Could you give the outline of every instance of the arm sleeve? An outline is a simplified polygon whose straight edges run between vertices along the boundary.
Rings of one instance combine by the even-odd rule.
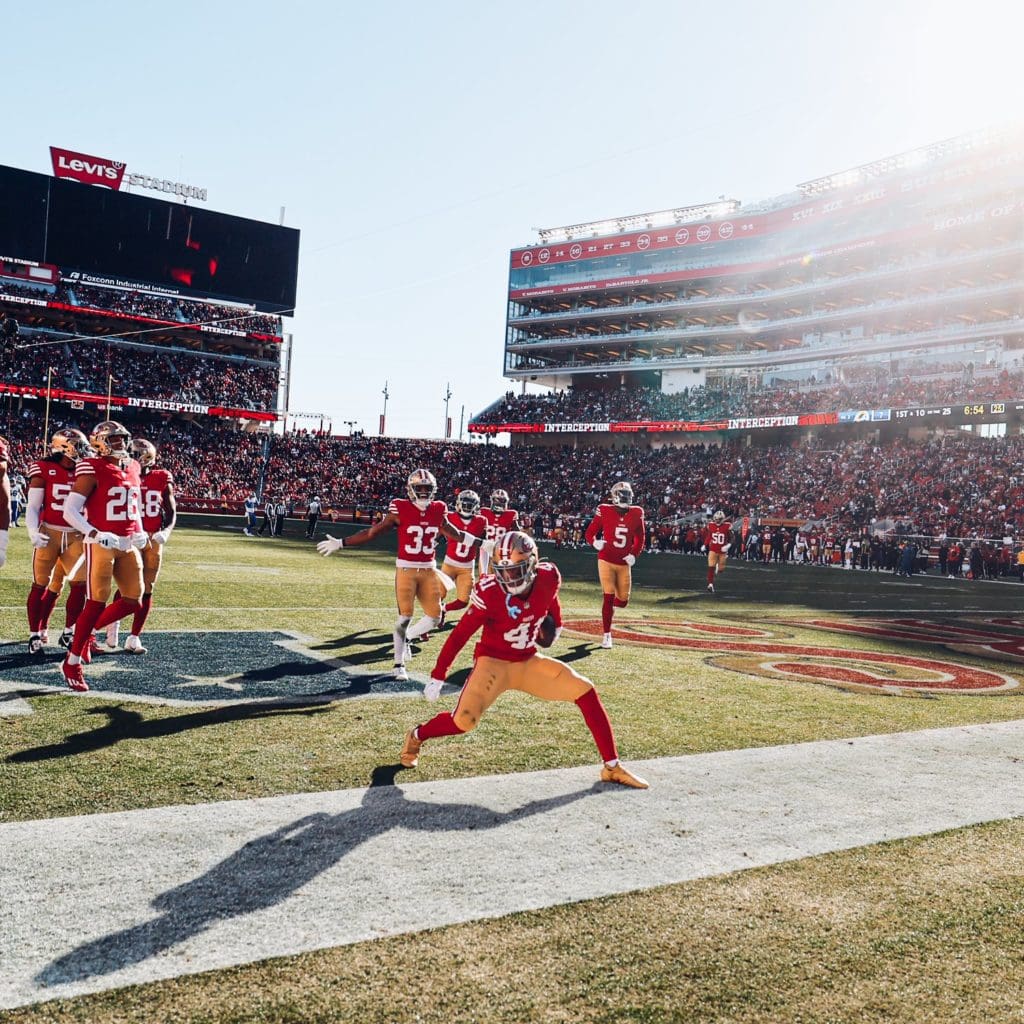
[[[88,534],[93,528],[84,515],[84,507],[87,499],[85,495],[72,491],[64,500],[64,519],[67,524],[83,534]]]
[[[471,605],[463,615],[456,627],[449,635],[439,654],[432,674],[436,677],[439,673],[446,676],[454,660],[471,637],[483,624],[485,616],[480,610]]]
[[[30,488],[28,494],[28,501],[26,511],[26,526],[30,534],[38,533],[40,526],[40,519],[45,492],[44,488]]]
[[[585,540],[588,545],[592,545],[601,526],[601,520],[599,515],[595,514],[587,528],[585,535]]]
[[[635,536],[632,553],[635,557],[642,553],[645,547],[647,530],[644,516],[641,511],[639,521],[639,526]]]

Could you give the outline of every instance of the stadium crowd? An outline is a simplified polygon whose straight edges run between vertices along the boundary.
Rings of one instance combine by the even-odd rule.
[[[975,372],[973,368],[961,367],[951,371],[919,377],[905,375],[894,378],[879,375],[873,367],[869,378],[840,384],[827,381],[794,386],[782,381],[775,387],[756,388],[711,386],[695,387],[673,394],[665,394],[654,388],[623,388],[608,390],[571,390],[545,395],[507,393],[503,399],[474,418],[474,423],[489,425],[506,423],[710,420],[727,417],[814,413],[849,409],[910,408],[925,405],[996,401],[1024,397],[1024,369],[1004,369],[994,372]]]

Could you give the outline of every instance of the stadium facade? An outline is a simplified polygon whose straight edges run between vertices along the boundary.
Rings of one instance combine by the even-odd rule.
[[[963,372],[980,375],[1021,368],[1024,337],[1024,134],[1019,130],[977,132],[802,183],[794,192],[750,205],[730,200],[541,231],[538,244],[511,251],[504,370],[507,379],[575,393],[647,388],[668,396],[704,387],[753,392],[769,388],[811,389],[849,380],[885,382],[904,374]],[[639,433],[670,444],[748,431],[909,420],[932,428],[985,422],[1018,433],[1024,414],[1023,401],[912,408],[822,408],[813,413],[777,409],[768,417],[735,415],[701,421],[521,422],[495,415],[497,403],[469,425],[475,433],[511,433],[514,441],[543,441],[542,435]]]

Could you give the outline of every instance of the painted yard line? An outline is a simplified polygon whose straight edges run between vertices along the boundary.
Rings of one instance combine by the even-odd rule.
[[[671,758],[634,765],[653,785],[647,793],[596,784],[596,767],[418,784],[392,766],[377,768],[371,788],[0,825],[5,870],[0,875],[0,1007],[9,1007],[301,952],[669,884],[995,820],[1024,816],[1024,721]],[[426,746],[425,757],[446,757],[446,743]]]

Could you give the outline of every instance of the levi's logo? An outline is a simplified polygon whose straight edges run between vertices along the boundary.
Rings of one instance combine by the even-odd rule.
[[[125,163],[57,148],[50,146],[54,177],[67,178],[90,184],[102,185],[116,190],[120,189],[125,170]]]

